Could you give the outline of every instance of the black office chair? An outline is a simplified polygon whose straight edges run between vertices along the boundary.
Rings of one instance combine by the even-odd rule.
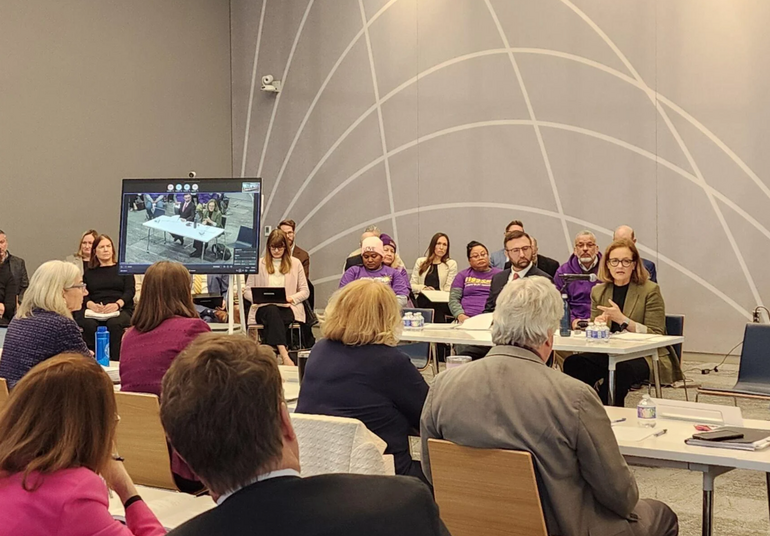
[[[770,400],[770,325],[749,323],[745,329],[737,382],[731,389],[708,388],[700,387],[696,396],[696,403],[700,394],[718,396],[727,396],[732,398],[737,406],[737,398],[744,398],[766,400]]]
[[[416,368],[421,371],[427,369],[431,364],[431,352],[430,343],[410,343],[406,344],[401,344],[397,347],[409,356]],[[421,313],[426,323],[432,323],[434,312],[432,309],[411,308],[403,308],[402,315],[409,313]]]
[[[674,336],[684,336],[684,315],[666,315],[665,322],[666,334]],[[669,349],[672,355],[677,359],[680,369],[683,370],[682,363],[683,357],[683,344],[678,344],[669,346]],[[687,380],[684,376],[684,371],[683,374],[683,386],[686,400],[689,401],[689,397],[687,389]]]
[[[243,226],[239,227],[238,235],[236,241],[236,245],[244,247],[252,247],[253,244],[254,230],[250,228]]]

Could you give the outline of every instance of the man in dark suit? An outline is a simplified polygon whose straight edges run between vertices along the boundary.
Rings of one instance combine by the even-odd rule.
[[[181,220],[192,222],[194,221],[196,210],[196,206],[190,194],[184,194],[183,200],[180,205],[179,214]],[[173,240],[178,241],[182,245],[184,245],[184,238],[178,235],[172,234]]]
[[[308,252],[295,245],[295,233],[296,223],[290,219],[282,221],[278,226],[286,235],[289,242],[289,246],[291,250],[291,255],[299,260],[302,264],[307,279],[309,280],[310,258]]]
[[[614,232],[613,237],[613,241],[624,239],[624,238],[629,240],[636,244],[636,241],[634,229],[627,225],[620,225]],[[656,266],[654,262],[650,260],[641,258],[644,268],[648,270],[650,280],[657,283],[657,279]]]
[[[534,253],[533,258],[535,264],[538,269],[546,273],[553,278],[560,265],[558,261],[549,257],[543,255],[539,253],[537,240],[533,236],[532,240]]]
[[[7,250],[8,244],[6,234],[0,229],[0,265],[8,265],[15,284],[15,292],[14,299],[20,302],[22,300],[29,283],[25,262],[22,258],[13,255]]]
[[[300,478],[299,446],[283,396],[281,376],[272,350],[244,336],[212,334],[201,335],[176,358],[164,378],[161,419],[171,444],[208,488],[217,507],[196,517],[170,532],[170,536],[251,536],[255,534],[294,536],[317,536],[331,534],[343,536],[449,536],[428,487],[416,478],[331,474]]]

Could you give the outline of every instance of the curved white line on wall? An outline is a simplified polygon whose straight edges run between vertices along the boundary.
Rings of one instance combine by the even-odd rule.
[[[343,51],[335,63],[324,81],[318,90],[297,130],[283,161],[275,182],[273,191],[277,191],[286,168],[301,135],[306,125],[320,98],[339,67],[347,56],[350,51],[364,33],[363,27],[354,37]],[[391,0],[367,21],[366,27],[370,26],[375,21],[393,4],[399,0]],[[374,105],[350,128],[344,134],[346,138],[350,130],[351,131],[374,110]],[[272,192],[269,198],[264,211],[265,216],[269,211],[272,204],[273,197]],[[337,142],[323,160],[324,163],[328,157],[339,144]],[[280,220],[284,220],[288,216],[289,208],[284,213]]]
[[[254,56],[248,104],[244,138],[242,160],[242,164],[240,174],[241,178],[245,176],[245,171],[249,138],[254,94],[257,68],[259,54],[266,8],[267,0],[263,0],[259,22]]]
[[[431,205],[399,211],[394,214],[398,217],[424,212],[458,209],[479,208],[489,208],[531,213],[559,219],[563,216],[553,211],[519,205],[501,203],[479,202],[470,202],[466,203],[450,203]],[[702,286],[718,297],[747,319],[751,319],[752,315],[738,303],[698,275],[664,255],[660,255],[656,251],[641,244],[637,243],[638,249],[646,253],[657,254],[660,261],[665,263]],[[390,218],[390,214],[362,222],[331,237],[308,251],[311,256],[328,245],[369,225],[378,224]],[[563,215],[568,221],[611,237],[614,231],[581,219]],[[315,280],[314,286],[340,278],[341,274]]]
[[[485,0],[486,5],[496,27],[499,35],[507,52],[508,57],[513,69],[517,80],[531,120],[549,181],[558,213],[562,216],[561,221],[566,243],[567,251],[572,251],[572,241],[568,230],[560,197],[546,147],[540,129],[535,112],[533,107],[522,75],[517,62],[512,51],[506,34],[490,0]]]
[[[389,161],[381,103],[375,64],[370,34],[363,3],[363,0],[358,0],[368,55],[375,99],[375,104],[377,112],[382,154],[383,154],[387,189],[388,193],[390,213],[393,214],[395,209]],[[394,215],[391,220],[395,242],[399,244],[397,222]]]
[[[287,62],[282,75],[281,82],[285,87],[293,58],[302,32],[312,6],[315,0],[309,0],[291,47]],[[281,91],[276,95],[267,130],[257,173],[257,177],[261,177],[265,159],[278,107],[283,93]],[[275,188],[271,191],[270,200],[274,196]]]
[[[736,240],[719,206],[710,192],[704,188],[709,201],[715,214],[727,237],[756,302],[762,306],[762,299]],[[594,31],[612,50],[623,63],[637,81],[645,86],[647,90],[651,90],[643,79],[620,49],[596,23],[569,0],[561,0],[564,5],[568,7],[589,25]],[[705,187],[707,183],[690,151],[665,110],[655,97],[651,95],[651,91],[645,91],[677,142],[699,180]]]

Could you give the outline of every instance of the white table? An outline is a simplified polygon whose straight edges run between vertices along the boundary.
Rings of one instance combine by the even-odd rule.
[[[680,468],[703,473],[703,494],[702,535],[708,536],[712,535],[714,479],[720,475],[735,469],[745,469],[765,472],[769,495],[768,500],[770,505],[770,449],[754,452],[715,448],[691,446],[683,442],[696,431],[693,422],[667,419],[659,419],[655,431],[666,429],[667,433],[659,437],[652,437],[639,441],[618,441],[621,453],[630,464],[652,467]],[[605,407],[611,420],[626,418],[626,422],[614,425],[621,426],[637,427],[635,410],[631,408]],[[770,430],[770,421],[744,419],[744,427]]]
[[[136,487],[143,500],[165,528],[171,530],[200,514],[217,506],[209,495],[199,497],[175,491],[138,485]],[[125,511],[117,494],[113,492],[109,499],[109,510],[111,515],[117,519],[125,521]]]
[[[175,235],[181,236],[207,244],[213,240],[217,240],[224,232],[225,229],[213,226],[198,224],[196,226],[191,222],[181,219],[180,216],[160,216],[142,224],[148,228],[147,243],[147,250],[149,253],[150,236],[152,230],[158,230]],[[201,248],[201,259],[203,258],[204,248]]]
[[[657,398],[661,396],[659,363],[657,349],[683,343],[684,337],[678,336],[648,335],[643,341],[638,334],[614,335],[607,344],[589,344],[583,332],[573,332],[573,336],[563,338],[557,334],[554,338],[554,350],[577,353],[592,352],[606,353],[609,357],[609,405],[613,404],[615,389],[615,375],[617,363],[651,355],[654,363],[653,374]],[[487,330],[464,330],[460,328],[454,328],[452,324],[426,324],[424,329],[419,331],[405,330],[399,340],[407,342],[423,342],[431,344],[431,359],[434,373],[438,373],[435,345],[439,343],[448,344],[466,344],[493,347],[491,332]]]

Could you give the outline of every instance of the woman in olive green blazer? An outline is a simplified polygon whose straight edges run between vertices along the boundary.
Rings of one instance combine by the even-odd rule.
[[[665,334],[665,304],[658,285],[648,279],[648,274],[642,263],[634,243],[628,240],[617,240],[609,246],[601,261],[599,276],[604,283],[593,288],[591,293],[592,307],[591,320],[604,320],[613,332],[626,331],[641,333]],[[608,373],[608,358],[606,354],[577,354],[567,358],[564,363],[564,372],[591,385],[596,386],[603,401],[607,403]],[[651,357],[645,357],[617,364],[615,405],[623,406],[625,397],[632,385],[645,380],[652,380],[653,361]],[[658,351],[660,364],[661,382],[666,385],[683,378],[677,359],[672,357],[666,347]]]

